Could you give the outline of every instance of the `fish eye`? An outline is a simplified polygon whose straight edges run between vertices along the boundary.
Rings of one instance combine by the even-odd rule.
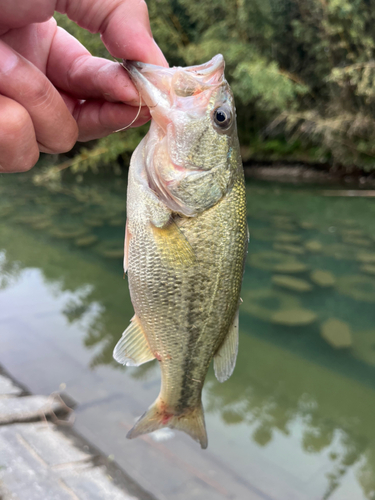
[[[224,106],[219,106],[221,107],[216,108],[213,113],[213,119],[215,124],[222,129],[226,129],[231,123],[232,119],[232,115],[231,111],[228,107]]]

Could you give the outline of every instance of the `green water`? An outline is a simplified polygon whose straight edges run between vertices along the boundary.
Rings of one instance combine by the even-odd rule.
[[[240,349],[236,369],[229,381],[220,385],[210,370],[205,386],[204,401],[211,450],[265,494],[262,498],[293,498],[280,490],[276,497],[264,484],[270,476],[294,491],[295,498],[343,500],[375,499],[375,205],[371,199],[323,196],[323,187],[301,187],[252,182],[247,187],[250,240],[240,311]],[[15,297],[32,297],[35,305],[42,296],[61,297],[60,313],[68,325],[78,325],[83,336],[78,341],[88,352],[87,373],[106,365],[109,372],[126,373],[134,383],[150,383],[159,378],[157,366],[152,362],[137,369],[122,369],[112,359],[113,348],[133,314],[126,282],[123,278],[122,265],[126,182],[124,178],[92,180],[84,187],[68,183],[60,193],[31,185],[30,174],[0,177],[0,304],[11,304]],[[249,478],[254,463],[261,464],[264,479]],[[77,340],[67,335],[65,348],[74,352]],[[49,339],[54,337],[53,329],[48,331]],[[23,314],[21,300],[19,316]]]

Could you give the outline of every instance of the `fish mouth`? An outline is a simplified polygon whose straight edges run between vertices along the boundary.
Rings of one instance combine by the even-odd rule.
[[[214,80],[219,76],[223,77],[225,65],[224,58],[222,54],[218,54],[209,61],[200,65],[192,66],[186,68],[186,71],[193,73],[200,77],[203,77],[207,82],[211,80],[214,84]]]
[[[169,121],[169,112],[176,104],[179,98],[184,97],[190,97],[199,95],[206,90],[211,90],[221,84],[224,80],[224,69],[225,65],[223,56],[220,53],[204,64],[184,68],[180,67],[167,68],[137,61],[133,61],[123,60],[122,64],[129,74],[132,81],[139,93],[144,103],[149,107],[152,116],[164,129]],[[184,106],[179,99],[179,107]]]

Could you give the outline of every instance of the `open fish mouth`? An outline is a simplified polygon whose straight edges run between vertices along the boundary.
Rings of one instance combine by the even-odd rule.
[[[140,62],[124,60],[122,64],[129,74],[142,99],[149,108],[152,116],[163,129],[169,121],[168,117],[170,109],[177,108],[197,111],[206,107],[212,91],[222,84],[224,80],[224,69],[225,65],[223,56],[220,53],[204,64],[184,68],[180,67],[167,68]]]

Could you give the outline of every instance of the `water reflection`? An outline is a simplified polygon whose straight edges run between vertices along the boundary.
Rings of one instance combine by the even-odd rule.
[[[270,448],[279,435],[291,440],[298,436],[300,451],[304,456],[326,456],[329,463],[325,472],[325,492],[321,498],[330,498],[352,470],[365,498],[375,499],[375,328],[375,207],[365,199],[323,198],[315,190],[257,184],[248,188],[251,240],[242,296],[240,353],[234,375],[224,384],[217,383],[212,372],[208,374],[205,390],[206,413],[219,415],[223,426],[242,429],[238,447],[246,434],[260,449]],[[32,187],[26,176],[3,177],[0,189],[0,289],[10,288],[27,268],[39,268],[53,294],[69,291],[61,312],[69,323],[84,324],[86,348],[95,350],[90,367],[106,364],[122,370],[112,359],[113,348],[133,313],[126,284],[122,274],[122,243],[125,219],[124,180],[94,183],[88,187],[66,186],[59,192],[51,192],[41,187]],[[154,362],[127,372],[137,379],[153,379],[158,371]]]
[[[0,290],[8,287],[16,282],[21,270],[20,262],[11,262],[7,259],[5,250],[2,251],[0,251]]]

